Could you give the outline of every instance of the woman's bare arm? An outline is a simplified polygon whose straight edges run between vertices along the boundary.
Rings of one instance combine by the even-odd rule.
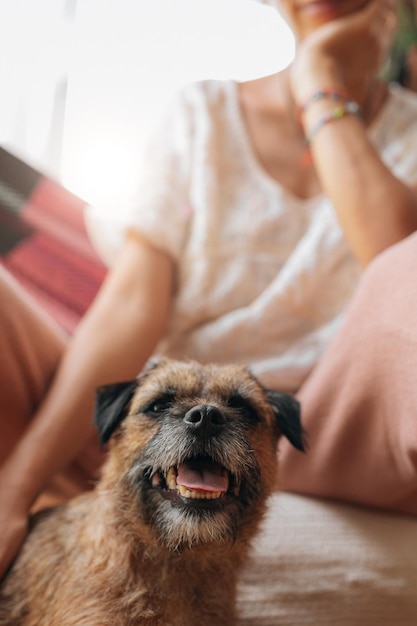
[[[138,236],[131,233],[114,269],[110,273],[91,308],[77,330],[64,357],[48,394],[30,424],[26,433],[6,460],[0,471],[0,576],[25,536],[25,521],[31,505],[53,475],[65,467],[81,450],[93,433],[92,418],[95,390],[98,385],[121,380],[134,378],[148,359],[165,330],[169,314],[173,288],[173,263],[166,255],[152,247]]]
[[[313,139],[311,146],[311,153],[323,190],[332,202],[353,253],[364,266],[380,251],[402,239],[417,229],[417,190],[409,187],[394,176],[382,161],[368,137],[364,122],[356,116],[348,115],[322,127]],[[324,88],[342,88],[366,110],[368,96],[373,94],[372,78],[390,41],[392,23],[385,29],[385,21],[389,22],[391,1],[378,0],[367,5],[365,9],[348,17],[328,23],[301,44],[296,60],[292,68],[292,82],[295,101],[301,104],[313,93]],[[322,99],[309,106],[303,116],[303,124],[308,133],[318,120],[332,111],[338,103],[329,99]]]

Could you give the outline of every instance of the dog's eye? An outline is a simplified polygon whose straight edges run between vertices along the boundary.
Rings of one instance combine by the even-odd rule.
[[[258,412],[252,404],[242,396],[239,394],[233,394],[228,400],[228,406],[239,411],[249,422],[255,424],[260,422],[260,417]]]
[[[170,395],[165,395],[158,398],[154,400],[148,404],[141,410],[145,413],[155,416],[161,415],[165,411],[169,409],[172,403],[173,399],[172,395],[168,394]]]
[[[149,408],[148,407],[148,412],[155,413],[159,414],[165,410],[169,407],[169,403],[165,402],[156,402],[152,404],[151,404]]]

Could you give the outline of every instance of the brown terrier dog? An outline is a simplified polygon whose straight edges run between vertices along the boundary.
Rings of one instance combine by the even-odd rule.
[[[279,435],[284,433],[299,450],[303,445],[298,403],[290,396],[265,390],[247,370],[239,366],[202,366],[194,362],[179,362],[163,359],[134,381],[105,387],[99,391],[95,418],[103,445],[111,438],[109,457],[96,489],[58,507],[41,512],[34,517],[31,531],[17,559],[0,586],[0,626],[229,626],[234,624],[236,576],[266,508],[266,499],[273,489],[277,474],[276,446]]]

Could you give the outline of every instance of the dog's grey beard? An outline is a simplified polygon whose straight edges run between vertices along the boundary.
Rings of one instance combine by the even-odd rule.
[[[232,545],[236,538],[237,529],[231,518],[227,513],[219,512],[214,515],[208,513],[203,517],[185,513],[183,510],[172,507],[169,502],[165,501],[163,512],[158,514],[158,516],[154,523],[157,527],[159,536],[161,540],[168,549],[173,551],[192,547],[199,544],[211,544],[213,543],[222,544],[226,543]]]
[[[198,544],[226,543],[231,546],[237,537],[239,528],[247,511],[263,499],[260,471],[254,452],[251,448],[249,441],[240,427],[231,426],[224,432],[203,442],[186,434],[183,428],[179,427],[177,433],[173,432],[175,426],[170,425],[162,428],[148,444],[127,475],[130,490],[138,494],[138,502],[142,515],[154,529],[163,544],[170,550],[178,550]],[[177,467],[180,463],[198,456],[209,457],[226,468],[232,474],[235,484],[244,486],[236,500],[224,508],[206,510],[186,509],[186,505],[173,506],[170,500],[164,499],[157,490],[150,488],[150,479],[155,472],[167,473],[171,467]]]

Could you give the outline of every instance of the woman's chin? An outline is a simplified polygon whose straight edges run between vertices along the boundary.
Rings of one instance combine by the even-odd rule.
[[[345,16],[359,10],[368,4],[369,0],[300,0],[296,5],[296,9],[293,16],[292,25],[299,39],[302,39],[321,26],[331,21]]]

